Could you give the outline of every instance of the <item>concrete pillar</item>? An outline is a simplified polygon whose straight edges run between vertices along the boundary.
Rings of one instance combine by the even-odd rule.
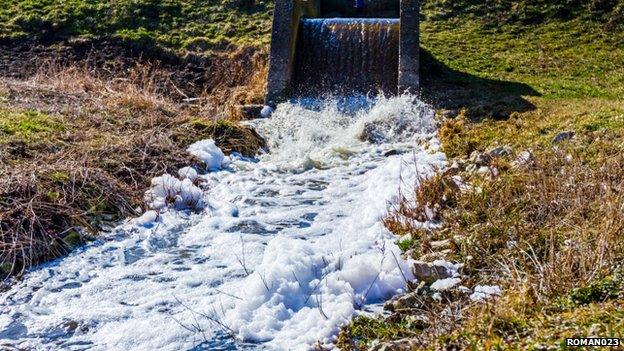
[[[275,0],[271,40],[268,78],[267,87],[267,94],[265,103],[268,105],[275,105],[288,99],[290,95],[292,77],[294,64],[296,41],[301,17],[317,17],[319,14],[320,4],[318,0]]]
[[[295,1],[291,0],[276,0],[274,8],[273,21],[271,39],[269,66],[266,102],[267,105],[274,105],[287,99],[289,92],[292,73],[293,61],[292,48],[294,44],[296,36],[296,28],[298,19],[293,18]]]
[[[401,94],[406,92],[416,94],[419,89],[419,18],[420,14],[419,7],[419,0],[401,0],[400,5],[400,27],[399,50],[399,65],[398,88],[398,93]]]

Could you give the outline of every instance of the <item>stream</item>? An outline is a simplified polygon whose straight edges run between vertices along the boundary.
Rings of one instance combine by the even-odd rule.
[[[390,98],[304,101],[280,104],[271,118],[250,122],[267,141],[271,151],[252,159],[236,156],[224,170],[201,174],[205,208],[200,212],[165,210],[154,220],[130,219],[68,256],[32,269],[6,292],[0,293],[0,349],[69,350],[309,350],[317,344],[331,348],[341,326],[357,314],[378,309],[380,304],[405,288],[406,280],[413,279],[408,262],[402,259],[394,238],[381,223],[390,201],[398,196],[400,188],[408,194],[418,177],[429,174],[446,163],[435,136],[436,125],[433,110],[410,96]]]

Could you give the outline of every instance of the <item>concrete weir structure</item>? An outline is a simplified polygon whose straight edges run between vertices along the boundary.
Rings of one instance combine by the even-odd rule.
[[[293,97],[306,97],[326,94],[383,93],[393,95],[407,92],[416,93],[419,87],[419,0],[276,0],[273,20],[266,104],[272,106]]]

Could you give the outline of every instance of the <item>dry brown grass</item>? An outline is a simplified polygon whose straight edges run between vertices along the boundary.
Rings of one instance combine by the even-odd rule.
[[[534,152],[535,163],[525,167],[509,168],[509,160],[502,159],[495,161],[504,171],[500,177],[489,179],[476,175],[465,175],[476,188],[460,191],[451,176],[452,172],[442,173],[420,181],[413,194],[404,197],[392,207],[384,222],[387,228],[398,235],[411,234],[413,238],[408,250],[416,259],[432,253],[431,240],[451,239],[451,252],[445,254],[448,260],[466,263],[464,285],[497,284],[503,288],[504,297],[492,304],[471,304],[465,297],[455,296],[442,303],[429,303],[417,310],[396,314],[379,325],[369,319],[359,319],[342,333],[344,344],[357,337],[391,339],[410,337],[424,349],[449,348],[524,348],[539,342],[557,343],[569,336],[585,336],[590,327],[604,332],[605,336],[623,331],[618,326],[624,319],[624,314],[617,312],[623,298],[624,229],[624,155],[612,151],[620,146],[617,140],[603,137],[603,157],[588,159],[587,148],[577,147],[596,141],[582,136],[567,144],[541,149]],[[407,321],[410,314],[428,316],[428,327],[415,331]],[[439,220],[444,226],[440,230],[426,231],[416,224],[426,220]],[[612,309],[605,312],[592,304]]]
[[[49,58],[41,61],[35,74],[25,79],[0,78],[3,89],[0,101],[0,119],[5,118],[16,130],[0,128],[0,275],[20,273],[34,264],[66,252],[105,226],[134,213],[135,208],[142,205],[142,195],[151,178],[166,172],[175,172],[180,167],[197,163],[184,150],[193,141],[213,137],[224,150],[253,154],[262,146],[262,139],[250,129],[226,120],[229,107],[257,99],[263,93],[262,72],[249,76],[250,67],[244,67],[237,61],[258,53],[254,50],[242,50],[231,55],[230,66],[225,59],[212,61],[222,64],[209,69],[213,85],[197,97],[184,97],[190,89],[167,77],[172,77],[171,67],[164,69],[157,63],[141,61],[124,70],[105,69],[91,61],[70,62]],[[52,121],[55,128],[39,127],[39,121]],[[30,120],[31,111],[35,111],[38,119]],[[258,69],[264,60],[256,58]]]

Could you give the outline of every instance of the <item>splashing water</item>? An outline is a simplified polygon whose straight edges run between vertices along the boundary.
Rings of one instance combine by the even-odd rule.
[[[0,297],[0,346],[5,347],[82,350],[232,350],[236,349],[305,350],[318,342],[331,345],[341,325],[358,313],[404,289],[407,280],[413,278],[390,233],[379,223],[389,200],[397,194],[402,181],[412,186],[417,174],[426,174],[446,162],[443,154],[436,151],[435,128],[432,110],[406,96],[354,105],[333,101],[317,104],[280,104],[271,119],[253,122],[270,144],[271,152],[255,160],[233,156],[229,168],[199,176],[204,180],[204,210],[199,214],[170,210],[148,219],[130,220],[91,244],[64,258],[35,269]],[[417,145],[425,140],[432,146],[427,152]]]

